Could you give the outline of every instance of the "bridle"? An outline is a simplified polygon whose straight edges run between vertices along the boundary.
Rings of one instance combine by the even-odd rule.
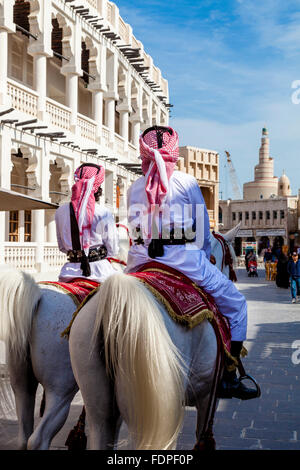
[[[214,237],[220,244],[221,245],[223,254],[222,261],[221,271],[223,271],[224,266],[228,266],[229,268],[229,278],[232,282],[236,282],[237,281],[237,277],[233,267],[233,259],[232,255],[230,251],[229,245],[226,239],[220,234],[213,231],[212,230],[212,234]]]

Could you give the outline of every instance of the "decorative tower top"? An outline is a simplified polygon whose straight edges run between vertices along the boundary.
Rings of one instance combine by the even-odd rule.
[[[284,169],[282,175],[279,179],[278,184],[278,195],[286,197],[286,196],[290,196],[291,194],[290,180],[289,179],[286,175]]]
[[[245,200],[253,200],[268,199],[272,196],[278,196],[278,178],[274,176],[274,163],[273,158],[270,157],[270,152],[269,148],[270,144],[269,137],[269,133],[267,127],[262,128],[261,144],[259,150],[259,163],[255,166],[254,173],[254,181],[249,182],[244,184],[243,189],[243,196]]]

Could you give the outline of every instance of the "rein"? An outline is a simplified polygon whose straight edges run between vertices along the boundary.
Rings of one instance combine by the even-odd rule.
[[[128,227],[123,224],[117,223],[116,222],[116,227],[118,228],[120,227],[124,228],[127,232],[127,233],[129,240],[129,245],[131,248],[132,244],[132,239],[130,237],[129,231]]]
[[[224,265],[229,267],[229,279],[233,282],[237,282],[237,277],[233,267],[233,260],[228,243],[222,235],[214,232],[212,230],[212,234],[214,237],[221,245],[223,253],[221,271],[223,271]]]

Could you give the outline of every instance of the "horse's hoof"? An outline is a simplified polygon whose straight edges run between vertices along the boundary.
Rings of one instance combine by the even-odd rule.
[[[194,445],[193,451],[199,452],[215,451],[216,449],[216,443],[214,437],[207,437],[209,438],[202,439]]]

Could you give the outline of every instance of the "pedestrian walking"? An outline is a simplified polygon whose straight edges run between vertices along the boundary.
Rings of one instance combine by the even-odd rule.
[[[292,254],[292,258],[288,263],[287,269],[290,276],[291,293],[292,297],[292,303],[296,303],[297,301],[297,296],[300,295],[300,261],[298,258],[298,254],[294,251]]]
[[[264,256],[265,270],[266,276],[266,280],[270,280],[271,273],[271,269],[272,255],[271,248],[268,248],[265,252]]]

